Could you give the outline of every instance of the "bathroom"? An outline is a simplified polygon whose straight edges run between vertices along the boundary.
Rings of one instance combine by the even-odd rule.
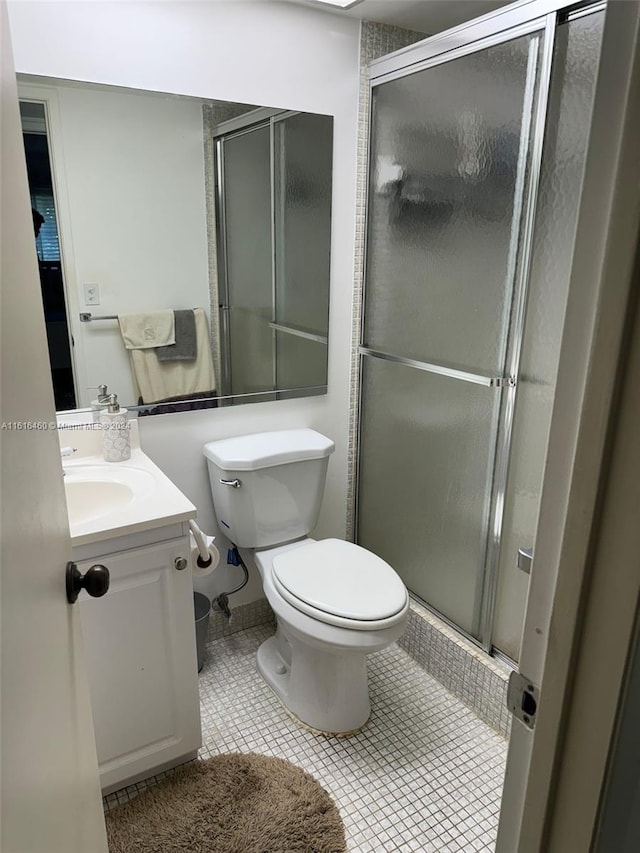
[[[359,19],[304,4],[283,3],[17,4],[9,8],[15,63],[18,73],[59,79],[91,81],[112,86],[279,107],[332,116],[334,141],[328,375],[326,395],[142,418],[139,422],[140,443],[144,451],[197,508],[198,522],[204,531],[216,532],[216,523],[202,447],[210,441],[254,432],[311,427],[335,441],[315,538],[348,537],[353,532],[354,412],[354,352],[359,342],[357,289],[363,252],[355,253],[364,235],[362,199],[357,192],[366,181],[361,155],[365,117],[360,90],[363,85],[359,71],[363,34],[368,32],[375,55],[385,54],[418,39],[414,34],[371,25],[362,29]],[[435,644],[432,677],[449,678],[442,702],[457,691],[462,715],[473,701],[495,729],[481,729],[504,761],[509,716],[503,704],[508,665],[489,657],[477,646],[417,607],[425,627],[410,638],[412,659],[420,656],[422,646]],[[356,823],[370,823],[376,808],[351,810],[349,829],[359,838],[354,850],[427,849],[466,849],[459,828],[446,828],[447,813],[436,815],[442,829],[428,836],[419,815],[421,778],[407,782],[416,797],[399,805],[387,790],[390,815],[384,817],[379,841],[369,827],[358,827]],[[254,574],[247,588],[230,602],[241,625],[253,630],[261,627],[242,620],[260,618],[248,605],[262,598],[259,580]],[[476,829],[488,820],[494,838],[497,827],[500,778],[494,788],[492,806],[477,816]],[[453,25],[485,11],[488,4],[458,5],[458,19],[435,22],[434,28]],[[237,648],[239,663],[242,654],[232,637],[213,640],[215,648]],[[397,762],[393,753],[380,751],[376,761]],[[389,831],[394,809],[401,820],[397,830]],[[221,586],[236,575],[230,571],[218,579]],[[344,747],[339,741],[332,759],[337,762]],[[215,617],[213,628],[225,629],[222,617]],[[297,745],[284,754],[295,762]],[[467,675],[471,670],[478,679],[470,688]],[[490,849],[486,836],[478,849]],[[361,795],[370,806],[376,797]],[[462,648],[465,657],[454,658]]]

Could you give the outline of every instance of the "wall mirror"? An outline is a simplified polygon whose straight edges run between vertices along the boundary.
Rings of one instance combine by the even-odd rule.
[[[327,371],[333,134],[333,117],[286,110],[18,75],[19,97],[56,407],[60,411],[91,408],[106,386],[124,405],[145,415],[326,393]]]

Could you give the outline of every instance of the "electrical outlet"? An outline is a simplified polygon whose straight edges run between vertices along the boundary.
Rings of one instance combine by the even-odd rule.
[[[83,287],[84,289],[84,300],[86,305],[100,305],[100,300],[99,287],[97,283],[84,283]]]

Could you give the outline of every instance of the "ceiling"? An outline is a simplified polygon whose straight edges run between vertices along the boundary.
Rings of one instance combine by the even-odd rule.
[[[336,14],[389,24],[411,29],[431,35],[482,15],[507,4],[513,0],[364,0],[351,9],[342,11],[335,7],[326,6],[326,10]],[[296,0],[306,5],[306,0]],[[313,3],[316,9],[319,4]]]

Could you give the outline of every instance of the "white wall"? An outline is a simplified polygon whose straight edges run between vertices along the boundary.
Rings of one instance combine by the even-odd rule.
[[[326,492],[317,535],[345,535],[349,380],[354,252],[359,21],[279,2],[124,2],[13,2],[9,8],[17,71],[24,73],[74,79],[239,102],[291,108],[334,115],[334,152],[329,370],[329,394],[321,397],[141,419],[141,446],[198,507],[202,526],[213,530],[213,510],[201,447],[207,441],[235,434],[308,425],[323,432],[336,442],[336,451],[330,463]]]
[[[80,323],[79,312],[88,311],[96,315],[201,307],[209,313],[208,257],[204,181],[204,152],[202,106],[195,100],[104,90],[82,86],[20,86],[20,96],[47,98],[61,242],[63,248],[71,330],[75,343],[75,364],[79,406],[86,407],[98,395],[94,388],[104,383],[118,395],[122,405],[135,405],[138,401],[128,357],[115,321]],[[84,283],[99,285],[100,305],[85,304]]]

